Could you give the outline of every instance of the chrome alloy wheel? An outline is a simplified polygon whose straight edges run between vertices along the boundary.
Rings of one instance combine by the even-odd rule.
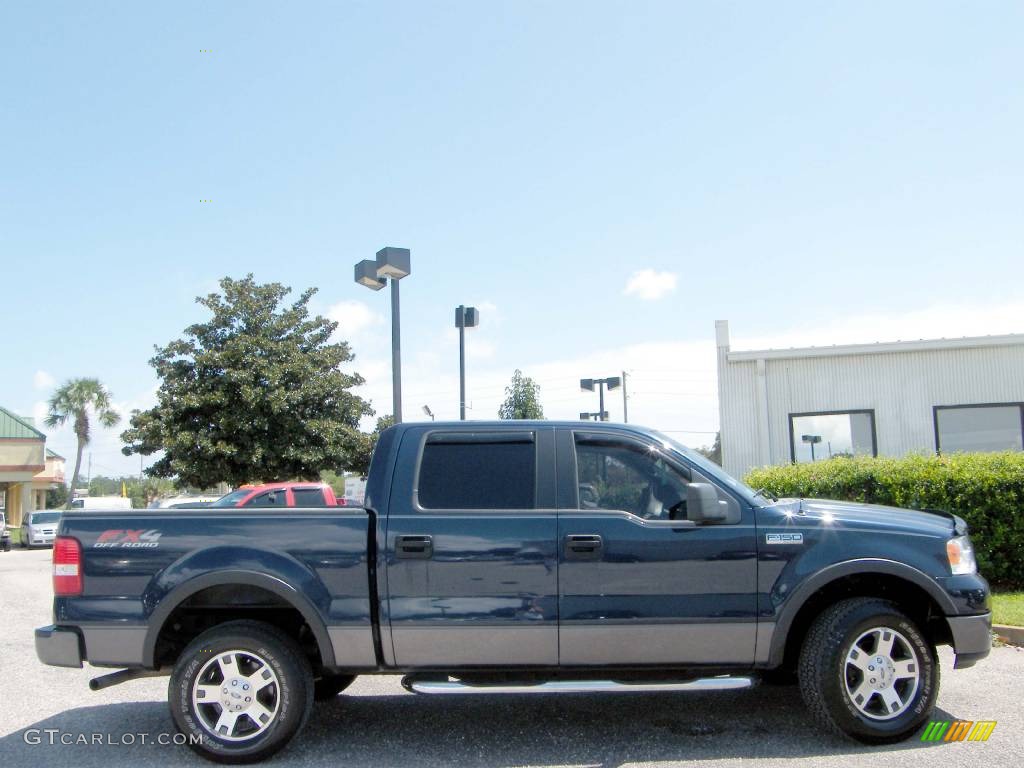
[[[912,645],[902,634],[889,627],[875,627],[864,632],[853,642],[846,656],[843,674],[847,696],[861,714],[874,720],[889,720],[903,714],[913,701],[920,682],[920,662]]]
[[[280,708],[281,691],[277,676],[268,662],[250,651],[231,650],[220,653],[205,663],[195,679],[192,692],[193,709],[203,727],[217,738],[232,741],[244,741],[262,734],[274,721]]]

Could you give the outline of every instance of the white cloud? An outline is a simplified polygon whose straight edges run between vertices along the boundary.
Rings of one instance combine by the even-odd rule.
[[[631,275],[624,290],[624,294],[634,296],[646,301],[658,300],[676,289],[677,277],[675,273],[664,271],[659,272],[652,269],[644,269],[635,272]]]
[[[55,386],[56,382],[55,378],[49,373],[43,370],[37,370],[34,375],[33,380],[34,387],[37,389],[49,389]]]
[[[371,310],[369,306],[363,302],[350,300],[337,303],[328,308],[326,314],[329,319],[338,323],[337,335],[344,339],[349,340],[364,331],[383,322],[383,316]]]

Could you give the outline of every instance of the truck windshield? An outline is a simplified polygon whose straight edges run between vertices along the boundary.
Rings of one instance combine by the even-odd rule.
[[[241,489],[227,494],[209,505],[211,507],[234,507],[251,492],[249,490]]]
[[[699,453],[687,447],[667,436],[657,432],[653,432],[654,436],[665,444],[670,450],[683,456],[707,475],[722,483],[754,504],[759,503],[754,499],[761,495],[742,482],[734,478],[724,471],[722,467],[708,459]]]

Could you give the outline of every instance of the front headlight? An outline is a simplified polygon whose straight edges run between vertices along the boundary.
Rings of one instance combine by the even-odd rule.
[[[953,575],[974,574],[977,570],[977,566],[974,551],[968,536],[961,536],[947,541],[946,548],[949,564]]]

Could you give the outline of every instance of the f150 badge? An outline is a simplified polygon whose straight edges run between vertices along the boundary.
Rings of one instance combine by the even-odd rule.
[[[803,544],[803,533],[766,533],[766,544]]]
[[[162,533],[154,529],[148,530],[141,529],[137,530],[129,530],[114,529],[101,532],[92,548],[157,548]]]

